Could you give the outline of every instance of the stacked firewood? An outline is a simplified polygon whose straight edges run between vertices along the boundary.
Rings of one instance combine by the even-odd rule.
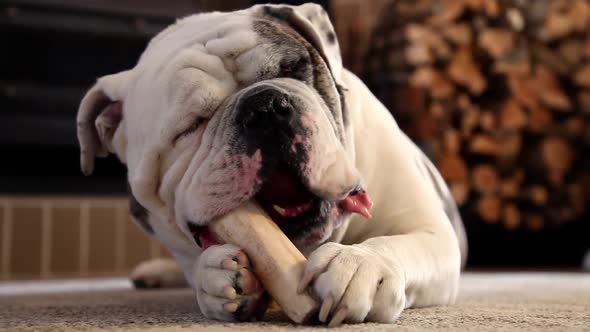
[[[435,161],[463,212],[489,223],[501,223],[508,229],[526,228],[536,230],[577,220],[590,209],[590,0],[396,0],[391,3],[374,36],[367,60],[365,80],[390,109],[400,125]]]

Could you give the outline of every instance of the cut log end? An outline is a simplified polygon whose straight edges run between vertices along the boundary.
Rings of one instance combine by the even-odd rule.
[[[501,214],[501,202],[496,196],[492,195],[483,195],[479,200],[477,204],[477,209],[479,214],[484,221],[491,224],[495,224],[499,221]]]
[[[519,228],[521,221],[521,215],[519,210],[515,204],[509,203],[511,204],[507,204],[503,209],[503,212],[502,217],[505,227],[509,230],[514,230],[518,228]]]
[[[474,167],[472,175],[473,181],[473,185],[474,189],[482,193],[494,193],[498,188],[500,182],[499,177],[494,167],[490,165],[479,165]]]

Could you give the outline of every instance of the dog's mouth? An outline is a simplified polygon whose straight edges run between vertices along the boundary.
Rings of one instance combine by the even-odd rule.
[[[370,210],[372,206],[372,202],[363,188],[359,185],[343,199],[337,202],[326,200],[311,192],[304,184],[302,177],[285,164],[279,163],[269,174],[256,194],[253,198],[288,237],[293,241],[300,240],[320,229],[333,218],[342,218],[351,214],[356,213],[366,218],[371,218]],[[189,228],[196,242],[203,250],[217,242],[206,226],[199,226],[189,222]]]
[[[294,172],[284,165],[281,164],[274,168],[256,195],[255,198],[265,211],[279,227],[284,226],[289,222],[297,222],[297,219],[301,219],[310,214],[316,205],[321,202],[321,199],[309,191],[304,185],[300,178]]]

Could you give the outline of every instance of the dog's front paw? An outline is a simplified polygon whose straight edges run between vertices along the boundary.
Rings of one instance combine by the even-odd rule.
[[[202,312],[206,317],[225,321],[241,321],[259,317],[265,312],[268,302],[268,297],[260,283],[252,272],[247,255],[238,247],[228,244],[211,246],[203,252],[196,266],[194,285],[199,306]]]
[[[367,321],[387,323],[392,322],[400,315],[405,305],[405,284],[399,273],[385,263],[380,256],[368,248],[358,245],[351,246],[328,242],[313,252],[308,260],[299,288],[300,292],[312,283],[313,292],[322,300],[318,319],[324,323],[330,317],[330,326],[338,325],[345,321],[353,323]]]

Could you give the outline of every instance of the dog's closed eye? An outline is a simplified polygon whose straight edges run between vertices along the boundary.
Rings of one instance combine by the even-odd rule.
[[[179,139],[194,132],[203,124],[207,121],[207,119],[203,117],[197,117],[191,124],[190,126],[178,134],[174,137],[173,142],[174,143]]]
[[[280,77],[289,77],[297,79],[301,79],[304,71],[308,68],[310,64],[310,60],[306,57],[302,57],[294,61],[289,61],[284,63],[280,65]]]

